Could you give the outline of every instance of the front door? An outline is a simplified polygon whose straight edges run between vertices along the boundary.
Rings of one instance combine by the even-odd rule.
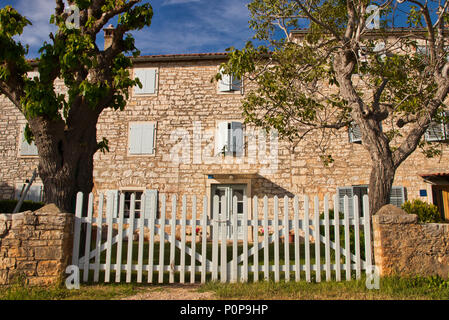
[[[240,221],[243,219],[243,213],[244,203],[243,198],[246,194],[246,185],[238,184],[228,184],[226,185],[212,185],[211,190],[212,199],[211,204],[212,204],[211,213],[213,210],[213,199],[215,195],[219,196],[219,213],[221,221],[232,221],[233,215],[237,213],[237,220]],[[235,230],[229,223],[226,230],[228,240],[229,239],[232,239]],[[243,239],[243,230],[241,226],[238,226],[236,231],[238,234],[238,239]],[[223,196],[226,203],[226,212],[222,212],[222,204]],[[233,204],[233,198],[236,197],[237,202],[235,207]],[[220,239],[221,237],[221,228],[219,228]]]
[[[449,220],[449,186],[442,186],[437,185],[432,187],[434,203],[438,208],[442,217],[446,220]]]

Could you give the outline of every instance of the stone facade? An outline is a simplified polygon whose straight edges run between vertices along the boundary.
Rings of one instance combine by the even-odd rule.
[[[387,205],[382,208],[373,218],[374,252],[375,261],[381,276],[396,275],[420,275],[424,276],[439,275],[445,278],[449,278],[449,224],[438,224],[434,223],[424,224],[417,223],[417,216],[408,214],[402,210],[392,205]]]
[[[347,128],[339,130],[330,144],[328,152],[333,155],[335,161],[326,167],[319,157],[312,135],[294,147],[292,143],[280,140],[276,151],[267,140],[266,150],[258,148],[255,158],[250,155],[249,132],[255,132],[260,139],[258,132],[249,125],[245,125],[246,141],[244,157],[214,157],[212,153],[214,146],[214,132],[219,121],[243,121],[241,103],[245,93],[245,83],[243,92],[219,92],[217,83],[210,81],[218,71],[220,63],[225,61],[225,54],[205,54],[201,55],[185,55],[142,57],[135,59],[135,68],[157,68],[157,90],[155,94],[140,96],[131,93],[128,104],[124,111],[105,110],[98,121],[98,141],[104,137],[108,139],[110,152],[106,153],[96,152],[94,164],[94,194],[112,189],[129,190],[153,189],[168,195],[210,195],[211,184],[230,184],[241,183],[247,185],[247,196],[267,196],[318,195],[322,200],[325,194],[335,194],[337,187],[369,184],[370,158],[363,145],[349,142]],[[0,198],[7,199],[14,197],[14,187],[32,177],[33,170],[37,167],[37,157],[24,157],[19,154],[21,130],[26,121],[20,113],[4,96],[0,96]],[[406,187],[408,199],[418,198],[432,203],[431,185],[425,182],[419,174],[448,172],[449,148],[444,144],[441,158],[428,159],[418,149],[398,168],[394,185]],[[128,151],[130,122],[156,122],[155,153],[151,155],[130,155]],[[186,151],[187,156],[176,162],[171,155]],[[273,150],[277,160],[274,164],[269,157]],[[423,189],[427,190],[427,196],[420,196]]]
[[[34,212],[29,211],[16,214],[0,214],[0,285],[10,284],[17,276],[24,275],[31,285],[53,284],[61,280],[70,261],[73,241],[73,214],[62,213],[53,205],[48,205]]]

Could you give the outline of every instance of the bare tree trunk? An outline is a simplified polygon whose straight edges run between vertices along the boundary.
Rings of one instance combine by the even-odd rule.
[[[75,212],[76,194],[80,191],[84,193],[84,204],[86,204],[87,196],[93,187],[93,157],[98,148],[96,138],[96,125],[98,117],[92,113],[78,119],[81,123],[70,123],[83,129],[70,131],[62,120],[50,120],[40,117],[33,118],[29,121],[30,127],[35,137],[35,141],[39,154],[39,173],[44,185],[44,197],[46,203],[53,203],[61,210],[65,212]],[[86,210],[86,205],[82,206]]]
[[[383,206],[390,202],[390,193],[391,191],[396,169],[391,158],[391,157],[384,156],[373,162],[371,170],[369,186],[369,198],[370,216],[372,216]]]

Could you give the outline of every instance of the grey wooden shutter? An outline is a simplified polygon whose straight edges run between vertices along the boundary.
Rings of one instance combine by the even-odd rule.
[[[111,215],[115,218],[119,217],[118,216],[119,200],[119,190],[108,190],[107,193],[107,203],[112,203],[112,207],[106,207],[110,209],[108,210],[113,210],[112,212],[113,214]]]
[[[234,91],[241,91],[242,89],[242,83],[243,85],[242,79],[237,77],[233,75],[231,78],[232,79],[231,86],[231,90]]]
[[[141,154],[142,146],[142,134],[143,128],[141,124],[139,123],[130,123],[129,128],[129,154]]]
[[[152,211],[153,215],[153,219],[157,217],[158,199],[158,190],[154,190],[146,189],[143,195],[144,199],[145,197],[145,202],[143,210],[145,218],[149,218]]]
[[[437,141],[441,141],[445,139],[445,127],[443,123],[433,122],[432,122],[428,128],[425,133],[425,137],[426,141],[432,142]]]
[[[141,142],[141,153],[144,154],[153,154],[154,152],[154,145],[155,123],[143,123],[142,126],[141,135],[142,133]]]
[[[130,123],[129,142],[129,154],[154,154],[154,147],[155,133],[156,123]]]
[[[42,198],[43,192],[43,186],[39,185],[32,185],[30,188],[26,197],[25,200],[27,200],[35,202],[41,202],[43,197]]]
[[[241,122],[231,122],[231,128],[229,131],[229,136],[230,152],[238,157],[243,156],[244,146],[243,125]]]
[[[137,94],[154,94],[156,91],[156,89],[157,69],[151,68],[152,69],[148,68],[149,69],[135,69],[134,72],[135,78],[139,78],[139,79],[142,84],[142,89],[137,86],[134,87],[134,93]]]
[[[20,155],[25,156],[36,156],[38,155],[38,151],[34,141],[30,144],[26,141],[24,134],[24,129],[22,132],[21,140]]]
[[[405,188],[401,186],[393,186],[390,195],[390,204],[392,204],[400,208],[405,201],[406,201]]]
[[[363,216],[363,196],[367,194],[368,194],[368,186],[364,185],[361,185],[357,186],[353,186],[353,196],[356,195],[357,195],[358,199],[358,202],[359,216]]]
[[[352,218],[354,212],[353,205],[353,198],[354,192],[353,187],[339,187],[337,188],[337,192],[339,199],[339,208],[340,212],[344,213],[344,196],[348,196],[348,202],[349,214]]]
[[[354,123],[353,122],[349,128],[349,141],[352,143],[361,143],[362,141],[360,127],[356,124]]]

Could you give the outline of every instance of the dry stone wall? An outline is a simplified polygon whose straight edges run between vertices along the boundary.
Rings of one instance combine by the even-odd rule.
[[[409,214],[391,205],[387,205],[380,209],[378,213],[373,216],[374,247],[375,261],[381,276],[396,275],[420,275],[424,276],[439,275],[445,278],[449,278],[449,224],[438,224],[434,223],[422,224],[417,223],[417,216]]]
[[[34,212],[29,211],[15,214],[0,214],[0,285],[5,285],[13,282],[20,276],[24,276],[30,285],[46,285],[56,283],[62,279],[66,268],[70,261],[73,241],[73,214],[62,213],[53,205],[48,205]]]

